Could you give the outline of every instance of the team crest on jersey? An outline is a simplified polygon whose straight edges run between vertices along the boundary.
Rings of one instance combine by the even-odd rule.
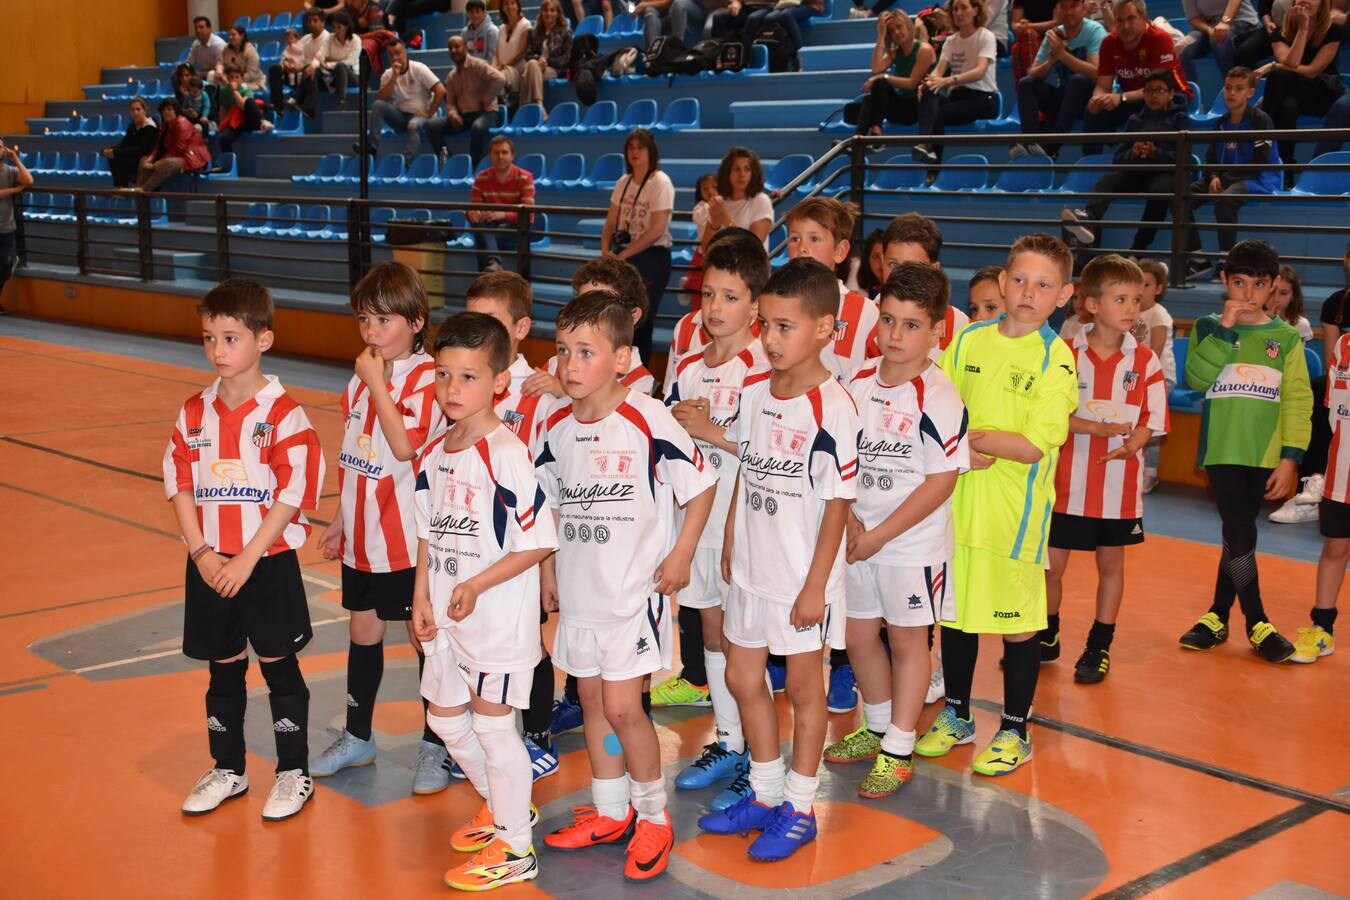
[[[906,435],[910,433],[914,420],[912,415],[899,410],[883,409],[881,417],[883,431],[899,435]]]
[[[635,454],[631,452],[617,451],[592,451],[592,466],[595,474],[602,477],[619,478],[627,478],[632,474]]]
[[[472,511],[474,507],[474,503],[477,492],[473,483],[459,480],[453,477],[455,469],[451,469],[445,481],[445,488],[444,495],[446,507]]]
[[[1136,387],[1140,373],[1134,370],[1130,370],[1125,372],[1122,378],[1122,388],[1127,392],[1131,391]]]
[[[502,419],[503,423],[514,433],[518,433],[525,416],[521,413],[514,410],[509,410],[503,414]]]
[[[1278,358],[1281,349],[1281,345],[1277,340],[1271,339],[1266,339],[1265,344],[1266,353],[1267,357],[1273,360]]]
[[[850,323],[849,321],[836,319],[836,324],[833,339],[836,343],[845,339]]]
[[[252,443],[260,449],[270,446],[272,441],[275,427],[272,423],[260,422],[255,424],[252,434]]]
[[[771,429],[771,444],[775,450],[794,454],[800,454],[806,439],[806,432],[779,424],[774,424]]]
[[[716,387],[711,390],[709,394],[710,407],[717,409],[730,409],[735,407],[740,394],[739,388],[733,387]]]
[[[1011,392],[1028,394],[1032,392],[1037,376],[1029,370],[1013,366],[1009,374],[1009,383],[1008,388]]]

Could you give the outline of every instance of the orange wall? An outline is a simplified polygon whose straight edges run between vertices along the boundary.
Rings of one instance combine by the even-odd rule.
[[[25,118],[43,115],[45,99],[83,99],[82,85],[100,83],[102,67],[122,65],[154,65],[154,37],[188,33],[185,0],[5,0],[0,28],[0,65],[4,66],[0,83],[0,132],[26,134]]]

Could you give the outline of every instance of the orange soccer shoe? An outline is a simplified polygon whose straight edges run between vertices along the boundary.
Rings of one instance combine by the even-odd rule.
[[[518,855],[502,841],[493,841],[464,863],[447,871],[444,877],[445,883],[455,889],[467,891],[486,891],[514,883],[535,879],[538,875],[538,861],[533,847]]]
[[[599,845],[614,843],[630,838],[634,834],[635,812],[630,805],[626,818],[619,820],[599,815],[594,806],[581,806],[573,808],[574,822],[545,836],[544,843],[554,849],[569,851],[583,849]]]
[[[454,831],[451,840],[452,849],[458,852],[476,852],[489,846],[495,840],[496,832],[494,817],[486,802],[484,803],[472,819]],[[532,803],[530,807],[529,824],[533,827],[539,823],[539,813],[537,808]]]
[[[623,877],[631,881],[647,881],[662,875],[666,870],[674,842],[673,829],[669,814],[664,813],[664,825],[644,820],[637,820],[635,833],[627,848]]]

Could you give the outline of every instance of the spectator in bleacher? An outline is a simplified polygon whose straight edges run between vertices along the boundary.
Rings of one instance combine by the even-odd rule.
[[[922,135],[944,134],[946,126],[968,124],[981,119],[992,119],[998,115],[999,105],[995,69],[997,50],[995,36],[985,25],[985,0],[950,0],[947,8],[957,30],[944,41],[937,63],[921,84],[918,114],[918,132]],[[916,144],[912,152],[916,162],[938,163],[942,149],[925,144]]]
[[[641,23],[643,37],[642,48],[644,53],[656,38],[669,31],[669,16],[673,0],[641,0],[632,9],[632,16]]]
[[[445,79],[445,115],[430,120],[425,127],[426,135],[436,152],[446,155],[446,136],[468,131],[472,161],[475,167],[485,154],[490,128],[496,124],[498,116],[497,98],[506,83],[505,76],[484,60],[470,55],[465,39],[459,35],[451,35],[448,41],[448,49],[454,66]]]
[[[535,205],[535,189],[532,173],[514,164],[514,143],[504,135],[497,135],[489,144],[490,166],[477,173],[471,191],[471,202],[475,204],[502,204]],[[471,225],[489,230],[474,233],[475,246],[479,249],[478,264],[481,271],[495,271],[501,268],[501,253],[515,253],[518,247],[517,231],[518,218],[516,212],[506,211],[469,210],[466,215]]]
[[[22,161],[17,147],[9,147],[0,139],[0,296],[17,262],[17,245],[16,240],[17,224],[14,212],[14,196],[33,184],[33,177]]]
[[[188,81],[182,93],[175,91],[175,99],[179,102],[182,113],[206,139],[210,139],[215,128],[215,111],[214,92],[207,91],[201,78],[190,71]]]
[[[670,276],[672,235],[669,227],[675,199],[675,188],[669,177],[659,168],[659,150],[650,131],[640,128],[632,131],[625,139],[624,152],[626,171],[614,187],[600,241],[601,255],[614,255],[631,263],[641,274],[648,297],[649,310],[646,319],[637,326],[634,342],[643,359],[650,359],[654,322]]]
[[[760,32],[767,15],[775,9],[775,0],[729,0],[725,8],[712,13],[708,29],[712,37],[722,39],[733,33],[739,32],[751,39]]]
[[[116,146],[103,149],[101,154],[108,159],[114,186],[120,189],[134,184],[140,160],[154,149],[158,135],[158,129],[148,110],[148,105],[144,97],[137,97],[129,102],[131,121],[122,139]]]
[[[385,10],[380,4],[371,0],[345,0],[340,9],[352,19],[353,27],[357,34],[364,35],[382,30],[385,26]]]
[[[211,20],[203,15],[194,18],[193,23],[196,39],[191,45],[186,62],[204,79],[209,80],[218,65],[226,43],[221,37],[213,32]]]
[[[1085,18],[1084,0],[1059,0],[1055,7],[1057,24],[1046,32],[1031,69],[1017,84],[1018,106],[1023,134],[1068,133],[1083,115],[1094,89],[1099,62],[1099,49],[1107,33],[1099,23]],[[1028,153],[1057,156],[1060,145],[1054,144],[1044,147],[1037,143],[1014,145],[1009,154],[1013,159]]]
[[[380,123],[387,124],[394,132],[406,134],[404,156],[412,160],[424,150],[425,127],[445,100],[445,86],[426,65],[418,61],[409,60],[406,47],[400,40],[388,44],[389,66],[382,74],[377,98],[372,107],[373,124],[372,129],[377,135]],[[378,148],[378,139],[372,135],[368,141],[369,151],[373,156]]]
[[[1279,129],[1296,129],[1300,114],[1324,119],[1325,128],[1350,128],[1350,97],[1339,73],[1337,59],[1344,33],[1344,26],[1332,23],[1329,0],[1295,0],[1285,17],[1282,31],[1271,39],[1275,60],[1258,70],[1268,80],[1262,106]],[[1281,140],[1278,145],[1281,159],[1286,164],[1295,162],[1295,140]],[[1340,141],[1319,141],[1314,147],[1314,156],[1340,149]],[[1292,183],[1294,173],[1287,173],[1286,181]]]
[[[1172,101],[1176,91],[1175,74],[1169,69],[1157,69],[1145,76],[1143,89],[1145,107],[1127,121],[1125,132],[1175,132],[1189,128],[1189,118],[1184,110],[1176,108]],[[1110,195],[1148,194],[1172,195],[1173,171],[1119,169],[1107,173],[1097,180],[1091,192]],[[1084,209],[1065,209],[1060,216],[1066,231],[1084,245],[1095,246],[1100,238],[1099,228],[1095,223],[1103,219],[1114,197],[1106,196],[1091,200]],[[1176,147],[1173,141],[1136,141],[1121,144],[1113,156],[1117,164],[1148,164],[1175,165]],[[1164,219],[1171,204],[1169,195],[1146,199],[1141,226],[1137,229],[1130,250],[1145,251],[1151,246],[1157,231],[1156,224]]]
[[[672,0],[669,13],[670,27],[670,34],[681,39],[686,46],[691,47],[702,39],[709,14],[728,5],[726,0]]]
[[[782,25],[787,35],[787,44],[791,54],[790,70],[799,71],[801,66],[797,55],[804,44],[804,38],[801,30],[802,26],[808,19],[823,16],[827,13],[825,0],[802,0],[794,5],[778,6],[766,16],[764,22],[765,26]]]
[[[1030,70],[1034,64],[1039,49],[1043,42],[1043,35],[1059,23],[1056,0],[1013,0],[1011,12],[1011,26],[1012,42],[1010,48],[1011,64],[1014,82],[1019,82]]]
[[[228,31],[227,46],[222,50],[220,60],[212,74],[213,83],[219,85],[225,82],[225,74],[227,67],[234,66],[241,71],[244,85],[255,93],[261,93],[265,87],[265,81],[260,65],[260,60],[257,48],[248,38],[246,30],[235,24]]]
[[[519,0],[501,0],[499,7],[501,21],[493,64],[505,76],[508,99],[515,98],[520,93],[522,75],[525,65],[531,26],[531,21],[523,16]]]
[[[918,40],[912,20],[903,10],[885,11],[878,17],[876,41],[871,56],[871,75],[861,86],[865,95],[859,114],[857,133],[863,135],[881,135],[884,122],[911,125],[918,121],[918,90],[924,78],[935,63],[936,55],[930,44]]]
[[[322,41],[314,60],[317,65],[318,80],[329,90],[336,94],[338,110],[345,110],[348,88],[357,81],[362,43],[354,31],[351,19],[343,12],[336,12],[328,18],[332,29]],[[311,89],[307,96],[308,103],[305,112],[312,117],[315,113],[317,94]]]
[[[243,82],[243,74],[235,65],[225,69],[225,83],[220,86],[218,94],[219,106],[217,114],[217,144],[221,154],[232,152],[234,143],[246,133],[258,131],[264,121],[259,104],[253,100],[253,92]]]
[[[136,190],[153,191],[176,174],[204,171],[212,160],[201,134],[182,114],[179,105],[172,98],[160,101],[158,109],[161,119],[158,140],[153,150],[140,161]]]
[[[1011,43],[1008,0],[986,0],[984,5],[985,15],[985,21],[984,26],[994,35],[996,43],[996,54],[998,58],[1005,58],[1009,56]]]
[[[384,7],[373,0],[346,0],[341,9],[352,19],[354,31],[360,36],[363,50],[369,62],[370,72],[373,77],[381,77],[383,70],[382,55],[387,52],[389,45],[399,39],[395,32],[386,28]],[[415,43],[420,45],[421,35],[419,31],[415,35]],[[417,45],[414,49],[424,49]]]
[[[1260,28],[1256,11],[1250,0],[1182,0],[1183,12],[1194,30],[1187,36],[1188,41],[1181,53],[1181,65],[1188,81],[1199,82],[1196,66],[1196,60],[1208,53],[1212,54],[1221,78],[1233,67],[1239,43],[1249,33]]]
[[[607,30],[613,18],[613,5],[612,0],[571,0],[567,16],[573,28],[583,19],[592,15],[601,15],[604,20],[604,26]]]
[[[495,60],[496,46],[499,38],[497,25],[489,18],[484,0],[468,0],[465,9],[467,21],[462,31],[470,56],[490,64]]]
[[[1103,26],[1109,34],[1115,29],[1114,0],[1085,0],[1085,14],[1088,19],[1097,22]]]
[[[452,8],[452,0],[393,0],[386,7],[386,20],[390,27],[396,30],[405,44],[420,50],[413,42],[420,43],[421,33],[412,28],[410,22],[413,18],[435,14],[443,14]]]
[[[759,157],[753,150],[740,146],[731,148],[724,156],[717,172],[717,190],[709,202],[707,226],[701,246],[704,253],[714,236],[724,228],[737,227],[750,231],[763,242],[766,250],[773,221],[773,205],[769,195],[764,189],[763,169]]]
[[[284,84],[288,82],[294,86],[293,106],[297,108],[312,108],[313,102],[310,98],[315,90],[318,67],[316,58],[329,38],[324,26],[325,20],[324,13],[317,8],[307,10],[304,17],[305,34],[293,45],[289,45],[279,64],[270,66],[268,76],[272,109],[280,110],[284,107]]]
[[[530,32],[520,86],[520,104],[543,103],[544,83],[566,69],[571,55],[572,33],[563,14],[559,0],[542,0],[534,27]]]
[[[1150,72],[1161,69],[1171,70],[1175,83],[1171,95],[1178,110],[1184,110],[1189,102],[1191,90],[1182,71],[1172,38],[1164,31],[1148,21],[1146,0],[1114,0],[1115,29],[1101,42],[1096,85],[1084,116],[1083,131],[1088,132],[1115,132],[1131,117],[1145,109],[1144,80]],[[1101,144],[1084,145],[1084,154],[1100,152]]]
[[[1248,31],[1235,41],[1236,47],[1235,64],[1243,66],[1254,70],[1272,56],[1271,38],[1281,29],[1284,17],[1293,0],[1258,0],[1256,10],[1260,26]]]
[[[885,228],[876,228],[867,235],[857,256],[854,284],[859,292],[871,299],[876,297],[889,274],[889,267],[885,257]]]
[[[311,10],[319,13],[322,18],[325,18],[332,13],[343,9],[345,0],[304,0],[303,7],[307,14]]]

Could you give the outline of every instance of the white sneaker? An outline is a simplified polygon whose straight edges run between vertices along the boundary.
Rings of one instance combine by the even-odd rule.
[[[1317,521],[1319,517],[1319,506],[1315,503],[1300,503],[1297,497],[1288,500],[1278,509],[1268,515],[1270,521],[1281,524],[1296,524]]]
[[[864,19],[869,18],[870,14],[866,8],[860,7],[855,7],[849,10],[848,19]]]
[[[1325,479],[1323,474],[1314,474],[1305,479],[1303,490],[1295,496],[1294,500],[1301,504],[1318,504],[1322,499]]]
[[[247,774],[237,774],[230,770],[212,768],[202,775],[189,794],[182,807],[182,813],[191,816],[201,815],[214,810],[225,801],[245,794],[248,790]]]
[[[277,774],[275,783],[265,803],[262,813],[262,818],[267,821],[280,821],[298,814],[313,795],[313,781],[299,769],[282,771]]]
[[[932,672],[925,700],[925,704],[932,704],[942,699],[945,695],[945,683],[942,665],[938,665]]]

